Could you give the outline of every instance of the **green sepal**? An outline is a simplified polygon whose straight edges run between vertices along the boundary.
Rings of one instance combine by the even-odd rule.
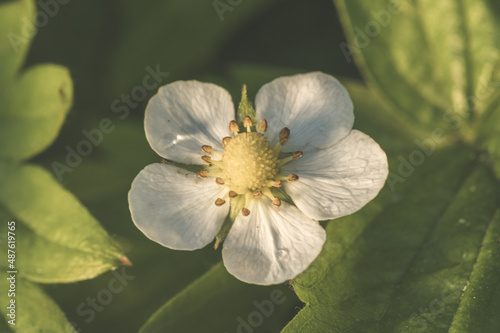
[[[216,239],[215,243],[214,248],[217,249],[219,245],[223,243],[229,232],[236,218],[241,211],[245,204],[245,196],[239,195],[234,198],[230,198],[230,212],[223,224],[219,232],[214,239]]]
[[[256,113],[250,101],[248,101],[247,94],[247,88],[245,84],[242,86],[241,100],[238,107],[237,114],[237,120],[240,126],[243,128],[243,120],[247,115],[251,119],[253,124],[252,129],[253,130],[255,129],[256,123],[257,122],[256,117]]]

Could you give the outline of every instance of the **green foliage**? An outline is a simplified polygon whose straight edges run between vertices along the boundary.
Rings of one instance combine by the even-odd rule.
[[[0,35],[4,36],[0,45],[0,215],[2,222],[1,254],[3,259],[0,265],[4,271],[17,271],[14,294],[8,297],[16,301],[16,325],[6,324],[8,309],[2,302],[2,327],[6,330],[13,330],[21,332],[75,332],[58,307],[35,282],[53,283],[77,281],[94,277],[128,260],[89,212],[43,168],[22,162],[43,151],[54,141],[72,104],[73,85],[67,69],[54,65],[37,65],[24,70],[22,66],[35,31],[33,18],[35,14],[35,4],[32,0],[0,3]],[[15,221],[16,225],[14,232],[16,257],[7,268],[7,231],[8,221]],[[2,299],[6,299],[10,285],[4,277],[0,283]]]
[[[498,77],[500,69],[498,65],[500,40],[496,32],[498,28],[489,2],[485,0],[479,1],[389,1],[383,0],[369,1],[349,1],[339,0],[335,2],[340,10],[340,16],[350,43],[341,45],[347,59],[356,58],[364,76],[372,87],[378,91],[395,110],[425,132],[440,127],[451,132],[457,130],[460,137],[469,141],[473,140],[475,133],[474,129],[481,116],[499,95],[497,90],[489,92],[493,78]],[[458,127],[448,119],[452,116],[463,120]]]
[[[159,332],[215,332],[236,331],[242,321],[248,323],[248,318],[251,313],[260,313],[262,320],[260,330],[270,332],[276,332],[281,328],[279,322],[289,319],[288,307],[294,304],[295,297],[286,286],[275,286],[263,287],[245,284],[236,279],[229,274],[221,263],[219,263],[177,295],[171,299],[154,314],[141,329],[140,333]],[[224,321],[217,315],[207,316],[207,309],[212,314],[223,314]],[[273,320],[267,320],[271,315]],[[201,317],[202,321],[197,319]]]
[[[73,331],[55,302],[83,332],[136,332],[143,323],[142,332],[230,332],[257,310],[254,303],[269,300],[272,290],[280,289],[287,298],[254,332],[276,332],[286,326],[284,332],[495,332],[499,330],[499,247],[500,111],[498,107],[500,82],[498,24],[500,6],[491,0],[433,1],[394,0],[392,8],[388,0],[362,1],[335,0],[348,41],[344,45],[331,0],[305,3],[301,1],[243,1],[220,18],[210,0],[128,2],[91,0],[68,3],[38,31],[36,41],[28,52],[35,30],[27,24],[35,11],[34,1],[3,1],[0,10],[0,98],[0,220],[18,222],[19,274],[19,331]],[[328,239],[319,258],[289,285],[265,287],[244,284],[227,273],[212,246],[193,252],[171,251],[148,240],[133,226],[125,199],[133,179],[144,166],[161,160],[148,146],[143,130],[143,112],[147,98],[129,107],[130,117],[123,121],[110,105],[143,81],[147,65],[171,73],[165,82],[195,78],[221,85],[238,101],[243,83],[248,86],[248,100],[251,104],[259,87],[277,77],[320,69],[341,78],[353,100],[357,128],[373,137],[388,154],[391,176],[378,198],[356,214],[326,223]],[[112,276],[103,273],[119,265],[123,255],[93,216],[118,237],[134,263],[126,272],[136,278],[89,324],[74,309],[107,286]],[[81,130],[96,128],[102,118],[110,118],[116,127],[73,172],[64,174],[64,186],[86,204],[88,211],[44,169],[34,163],[50,168],[53,161],[65,163],[67,145],[74,147],[83,137]],[[68,69],[55,65],[37,65],[41,61],[57,62],[69,68],[77,86],[72,114],[66,119],[74,94]],[[423,163],[408,163],[417,151],[424,155]],[[59,283],[91,278],[97,278],[76,283],[39,286],[35,283]],[[359,66],[364,82],[357,80],[353,59]],[[13,327],[0,320],[0,331],[9,331]],[[37,156],[54,142],[62,126],[62,134],[48,150]],[[5,244],[0,242],[0,255],[4,258]],[[436,140],[435,131],[442,131],[443,136]],[[421,143],[433,148],[424,152]]]

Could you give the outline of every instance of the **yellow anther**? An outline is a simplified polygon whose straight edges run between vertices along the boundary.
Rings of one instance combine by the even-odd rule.
[[[261,132],[265,132],[267,129],[267,121],[265,120],[261,120],[257,128],[257,131]]]
[[[201,148],[204,153],[210,155],[212,152],[212,147],[207,145],[203,145]]]
[[[279,134],[279,144],[282,146],[284,146],[288,140],[290,136],[290,130],[286,127],[282,129]]]
[[[299,180],[299,176],[295,174],[291,174],[289,175],[287,180],[290,182],[294,182]]]
[[[234,134],[238,133],[240,130],[239,126],[236,121],[232,120],[231,122],[230,120],[229,127],[229,131]]]
[[[221,198],[217,198],[215,202],[215,204],[218,208],[219,207],[225,204],[225,200]]]
[[[245,217],[249,215],[250,214],[250,210],[244,207],[243,207],[241,211],[243,216],[245,216]]]
[[[274,198],[272,202],[273,206],[276,207],[280,207],[281,205],[281,200],[278,198]]]
[[[303,156],[303,152],[301,151],[296,151],[298,152],[294,152],[293,155],[293,159],[298,159],[302,157]]]
[[[210,165],[212,162],[212,160],[210,156],[202,156],[202,158],[201,159],[206,163]]]
[[[259,198],[262,197],[262,192],[259,190],[255,191],[254,191],[252,195],[254,199],[255,198]]]
[[[275,187],[280,187],[282,186],[282,182],[281,180],[278,180],[274,181],[274,182],[272,186]]]
[[[216,183],[219,185],[224,185],[225,183],[224,179],[219,177],[216,178]]]
[[[225,149],[226,147],[232,138],[233,137],[225,137],[224,139],[223,137],[222,144]]]
[[[235,198],[238,194],[238,193],[232,190],[228,192],[228,194],[230,198]]]
[[[208,176],[208,171],[206,170],[199,170],[201,171],[197,171],[199,172],[197,173],[200,178],[207,178]]]
[[[243,121],[243,126],[246,127],[248,132],[250,132],[250,128],[253,124],[253,123],[250,117],[249,116],[245,116],[244,120]]]

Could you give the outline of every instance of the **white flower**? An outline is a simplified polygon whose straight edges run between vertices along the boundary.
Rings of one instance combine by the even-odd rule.
[[[222,257],[227,270],[242,281],[265,285],[283,282],[304,271],[318,255],[326,238],[326,233],[317,221],[331,219],[350,214],[358,210],[375,197],[383,186],[388,173],[386,154],[370,137],[352,128],[354,119],[352,103],[346,90],[336,79],[323,73],[316,72],[277,79],[261,87],[256,97],[256,125],[246,116],[242,132],[235,120],[234,106],[227,91],[213,84],[190,81],[180,81],[163,86],[147,105],[145,120],[146,136],[152,148],[165,159],[184,164],[208,164],[196,174],[167,164],[152,164],[143,169],[133,182],[129,195],[129,204],[134,223],[149,238],[171,249],[192,250],[202,248],[214,240],[230,211],[230,202],[244,202],[243,207],[237,216],[223,244]],[[293,205],[275,197],[278,190],[284,190],[293,201]]]

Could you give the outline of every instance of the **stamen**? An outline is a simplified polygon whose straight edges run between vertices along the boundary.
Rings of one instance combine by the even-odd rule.
[[[299,180],[299,176],[295,174],[291,174],[289,175],[287,180],[290,182],[294,182]]]
[[[245,117],[243,121],[243,125],[245,128],[246,126],[247,132],[251,132],[251,126],[253,126],[253,124],[251,118],[249,116],[245,116]]]
[[[275,198],[272,202],[273,206],[277,208],[281,206],[281,200],[279,198]]]
[[[231,133],[236,134],[240,131],[240,130],[239,126],[235,120],[231,120],[233,121],[230,121],[229,125],[229,129]]]
[[[233,138],[231,137],[225,137],[224,139],[223,137],[222,144],[225,149],[231,139]]]
[[[216,183],[219,185],[224,185],[225,183],[224,179],[219,177],[216,178]]]
[[[201,148],[204,153],[208,155],[210,155],[212,152],[212,147],[207,145],[203,145]]]
[[[261,132],[265,132],[267,129],[267,121],[265,120],[261,120],[258,126],[257,131]]]
[[[218,208],[219,207],[225,204],[225,200],[221,198],[217,198],[215,202],[215,204]]]
[[[243,216],[245,216],[245,217],[249,215],[250,214],[250,210],[244,207],[243,207],[241,211]]]
[[[202,158],[201,159],[206,163],[210,165],[211,163],[212,165],[212,160],[210,156],[202,156]]]
[[[279,144],[282,146],[284,146],[288,140],[290,136],[290,130],[286,127],[282,129],[279,134]]]
[[[262,197],[263,193],[262,195],[262,191],[258,190],[252,193],[253,197],[254,198],[258,198]]]
[[[228,192],[228,194],[230,198],[235,198],[238,194],[238,193],[232,190]]]
[[[208,171],[206,170],[201,170],[197,172],[197,173],[200,178],[207,178],[208,176]]]
[[[282,181],[280,180],[271,180],[267,183],[267,187],[281,187],[282,185]]]
[[[294,152],[293,155],[279,160],[278,166],[280,167],[289,162],[292,160],[298,159],[302,157],[303,155],[302,151],[296,151],[298,152]]]

